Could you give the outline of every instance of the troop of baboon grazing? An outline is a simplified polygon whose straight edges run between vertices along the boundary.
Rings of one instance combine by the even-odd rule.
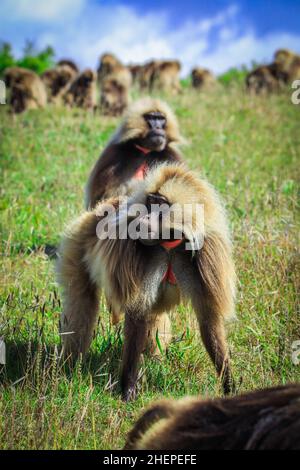
[[[44,107],[47,102],[57,105],[64,105],[96,111],[98,109],[105,115],[117,116],[122,114],[130,103],[130,91],[133,86],[146,93],[158,91],[162,91],[176,94],[181,92],[180,76],[181,66],[180,62],[176,60],[151,60],[143,64],[124,65],[114,54],[106,53],[100,57],[99,65],[96,73],[90,69],[80,71],[78,67],[72,60],[62,59],[51,69],[47,70],[39,77],[34,72],[18,67],[7,68],[4,78],[9,91],[9,103],[13,112],[17,113],[37,107]],[[248,74],[246,78],[246,87],[251,93],[258,94],[276,92],[300,76],[300,55],[286,49],[281,49],[275,52],[274,61],[270,64],[259,66]],[[217,80],[210,70],[196,66],[191,72],[191,85],[194,89],[207,91],[216,85]]]

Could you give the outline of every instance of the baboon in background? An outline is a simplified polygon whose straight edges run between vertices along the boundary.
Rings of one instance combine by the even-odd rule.
[[[151,91],[152,84],[152,80],[155,70],[157,69],[161,62],[156,60],[151,60],[142,66],[139,72],[139,85],[142,91],[143,90]]]
[[[143,69],[143,65],[136,64],[134,65],[132,64],[127,66],[131,74],[132,79],[132,83],[135,85],[139,85],[140,81],[141,74]]]
[[[128,87],[118,79],[120,78],[112,76],[106,78],[102,81],[100,103],[100,108],[102,113],[106,115],[116,116],[121,115],[128,106],[129,98],[129,94]]]
[[[300,384],[294,384],[251,392],[231,398],[204,399],[198,398],[184,398],[180,400],[166,400],[156,403],[142,415],[128,435],[125,449],[130,450],[281,450],[300,450]]]
[[[214,189],[204,180],[185,170],[182,166],[164,164],[149,172],[145,180],[139,182],[135,191],[125,205],[116,197],[99,203],[93,211],[86,212],[71,226],[62,243],[58,271],[60,281],[64,289],[64,306],[61,322],[64,353],[75,358],[80,354],[85,354],[90,346],[98,313],[100,289],[104,292],[107,302],[116,318],[125,312],[124,341],[121,378],[122,397],[125,401],[135,397],[139,358],[146,347],[148,336],[170,338],[168,312],[182,301],[191,302],[198,320],[203,342],[221,379],[225,393],[230,393],[233,384],[229,364],[229,357],[225,334],[224,321],[234,315],[235,274],[231,253],[231,246],[224,210]],[[106,232],[106,227],[119,226],[122,234],[129,234],[130,224],[138,224],[138,238],[110,237],[101,239]],[[164,207],[164,217],[153,217],[155,209]],[[204,209],[203,225],[198,218],[199,203]],[[136,220],[142,204],[148,211]],[[189,208],[189,217],[182,217],[185,203]],[[99,224],[107,213],[102,229]],[[188,241],[193,245],[188,248]]]
[[[120,126],[98,159],[89,177],[86,190],[86,208],[93,208],[99,200],[120,194],[127,194],[130,181],[142,179],[149,169],[159,163],[170,162],[177,162],[182,159],[175,145],[183,140],[180,135],[176,118],[168,106],[160,100],[146,98],[133,103],[127,111]]]
[[[212,72],[207,69],[197,67],[193,69],[191,73],[192,83],[193,88],[199,89],[203,89],[211,87],[215,85],[216,84],[216,80]]]
[[[57,66],[68,66],[73,69],[76,73],[79,73],[79,69],[75,62],[69,59],[61,59],[57,64]]]
[[[105,53],[100,57],[100,61],[99,66],[97,70],[97,75],[99,84],[101,84],[102,80],[109,75],[113,73],[115,68],[121,65],[122,65],[120,61],[114,55],[109,53]]]
[[[179,74],[181,69],[181,65],[179,61],[172,60],[174,61],[161,61],[154,69],[153,73],[151,77],[151,89],[157,88],[157,89],[165,91],[170,91],[174,93],[178,93],[181,89],[180,84]]]
[[[276,67],[270,66],[260,66],[248,74],[246,78],[246,85],[248,89],[251,93],[258,94],[263,94],[280,91],[283,81],[278,79],[278,72]]]
[[[94,110],[96,106],[96,76],[94,72],[90,69],[86,69],[79,74],[73,81],[68,88],[66,92],[63,97],[64,103],[69,106],[73,107],[77,107],[90,110]]]
[[[98,82],[101,88],[104,79],[113,76],[121,82],[129,89],[132,83],[132,78],[131,73],[128,67],[124,66],[113,54],[106,54],[108,53],[102,55],[100,59],[100,63],[97,72]]]
[[[46,87],[48,97],[48,101],[55,104],[61,104],[62,98],[68,88],[74,79],[77,75],[77,73],[71,66],[64,64],[66,65],[60,65],[54,68],[45,71],[41,76],[42,79]]]
[[[13,113],[20,113],[29,109],[35,109],[45,107],[47,103],[47,96],[45,87],[39,76],[33,71],[19,67],[6,68],[4,75],[4,80],[9,91],[8,96],[8,103],[10,106]]]
[[[297,79],[300,79],[300,55],[297,54],[289,50],[285,49],[281,49],[276,51],[274,55],[274,62],[279,70],[286,75],[286,83],[290,83]]]

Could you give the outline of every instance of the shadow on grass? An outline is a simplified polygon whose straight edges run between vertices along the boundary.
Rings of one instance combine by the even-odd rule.
[[[114,385],[118,382],[119,376],[120,363],[122,355],[122,338],[118,329],[114,337],[102,338],[96,338],[91,350],[82,361],[81,358],[75,363],[69,359],[64,359],[61,354],[61,346],[53,344],[51,345],[36,341],[28,342],[20,340],[15,341],[11,340],[5,341],[6,351],[6,365],[0,365],[0,382],[5,386],[10,386],[25,382],[26,383],[30,382],[33,387],[43,378],[43,380],[50,383],[54,376],[70,380],[79,376],[84,380],[92,376],[93,383],[103,387],[107,390],[111,388],[115,393],[119,392]]]

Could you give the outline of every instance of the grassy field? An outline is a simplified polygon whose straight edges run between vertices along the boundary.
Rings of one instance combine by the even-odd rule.
[[[122,346],[122,328],[110,327],[106,305],[102,302],[99,323],[89,356],[71,375],[59,360],[59,346],[58,323],[61,310],[61,293],[55,279],[55,262],[45,254],[45,246],[57,244],[66,224],[83,210],[83,188],[91,167],[118,123],[118,119],[88,115],[79,110],[49,109],[30,112],[12,119],[4,105],[0,108],[1,208],[1,296],[0,335],[6,342],[7,364],[0,367],[0,449],[116,449],[122,447],[127,432],[144,407],[154,400],[163,397],[180,397],[186,394],[216,396],[222,393],[214,369],[200,341],[192,309],[180,307],[173,314],[174,339],[166,355],[159,360],[145,357],[141,367],[140,392],[136,402],[125,404],[120,400],[118,378]],[[291,344],[300,338],[300,323],[297,290],[299,286],[299,220],[297,216],[297,195],[299,176],[300,138],[300,106],[292,105],[288,91],[279,96],[251,98],[238,88],[220,89],[205,95],[186,90],[178,97],[165,97],[176,112],[184,135],[188,142],[183,151],[190,166],[206,175],[221,193],[226,203],[232,228],[239,285],[237,304],[237,321],[228,326],[233,368],[240,392],[282,383],[300,380],[300,366],[293,365],[291,358]]]

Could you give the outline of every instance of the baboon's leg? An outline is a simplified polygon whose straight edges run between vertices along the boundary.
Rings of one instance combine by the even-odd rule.
[[[200,287],[194,288],[193,297],[193,305],[197,315],[203,342],[211,358],[222,381],[224,393],[227,394],[233,391],[234,386],[230,371],[229,360],[229,353],[227,345],[224,321],[226,317],[230,317],[234,312],[235,278],[235,272],[231,256],[230,245],[217,234],[211,234],[204,240],[204,244],[197,256],[197,266],[200,277]]]
[[[233,391],[233,386],[234,386],[229,363],[229,353],[226,338],[225,328],[222,319],[210,307],[202,311],[198,318],[202,340],[209,355],[216,368],[217,373],[221,377],[224,393],[228,394]]]
[[[61,331],[64,353],[66,357],[71,355],[75,360],[80,353],[84,355],[87,351],[91,343],[99,305],[97,289],[94,284],[85,284],[86,280],[74,279],[71,281],[72,285],[68,289],[65,300],[65,304],[61,319]]]
[[[78,242],[79,236],[75,233],[73,238],[66,239],[62,249],[58,264],[59,279],[64,288],[64,303],[60,327],[62,338],[64,352],[66,356],[72,355],[75,359],[80,353],[85,354],[89,347],[91,342],[99,305],[99,295],[97,286],[91,280],[86,266],[83,262],[83,252],[82,243]]]
[[[121,381],[122,398],[126,401],[134,398],[138,369],[139,361],[141,354],[145,349],[149,327],[149,323],[144,319],[136,319],[128,313],[125,314],[124,339],[124,345],[122,362]]]
[[[167,351],[166,350],[172,338],[171,327],[171,322],[168,313],[163,313],[163,314],[155,316],[152,321],[150,325],[150,329],[148,333],[147,350],[150,354],[158,357],[161,353],[160,349],[157,343],[157,337],[158,337],[160,345],[163,351]]]

